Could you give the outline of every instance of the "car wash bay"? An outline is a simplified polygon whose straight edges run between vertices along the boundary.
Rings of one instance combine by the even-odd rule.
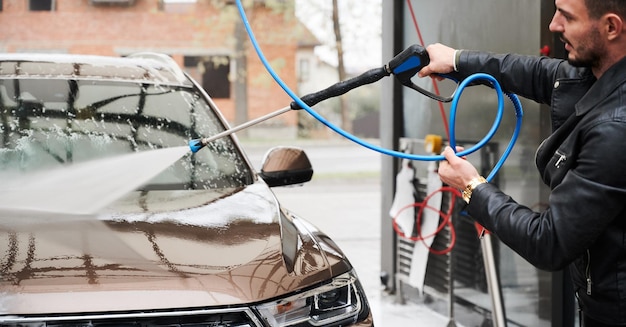
[[[545,54],[555,57],[564,57],[563,45],[547,30],[554,11],[554,1],[483,0],[463,3],[451,0],[438,1],[396,0],[383,3],[383,62],[413,44],[442,43],[458,49],[471,49],[528,54]],[[457,235],[455,249],[447,256],[429,256],[424,281],[411,278],[414,242],[408,242],[395,234],[388,214],[398,189],[396,178],[402,167],[400,160],[384,156],[381,160],[381,272],[390,277],[385,281],[388,288],[408,302],[421,302],[425,297],[432,297],[434,303],[448,303],[451,290],[455,302],[483,317],[486,325],[492,325],[493,306],[487,290],[481,247],[476,243],[477,235],[471,226],[464,226],[464,221],[458,213],[452,217]],[[568,279],[561,272],[549,273],[538,271],[494,238],[492,245],[503,309],[508,325],[537,326],[573,326],[575,314],[573,294],[569,293]],[[382,147],[415,152],[423,151],[423,142],[428,134],[439,134],[445,139],[447,133],[441,111],[447,112],[449,108],[399,84],[393,79],[382,80],[383,88],[381,106],[381,141]],[[524,112],[523,128],[511,155],[493,182],[520,202],[539,211],[547,198],[547,191],[541,184],[534,165],[533,155],[536,148],[549,132],[549,117],[542,116],[547,110],[532,102],[521,99]],[[496,108],[494,91],[486,87],[475,87],[464,92],[458,107],[456,131],[457,143],[464,145],[474,144],[485,136],[494,119]],[[502,124],[487,148],[468,157],[487,176],[511,138],[515,120],[511,104],[507,102]],[[439,91],[443,97],[453,93],[455,85],[450,81],[438,83],[436,88],[430,79],[413,78],[414,83],[432,92]],[[428,169],[416,164],[416,190],[424,188]],[[457,323],[472,325],[457,309]],[[437,235],[446,245],[446,232]],[[448,314],[445,305],[440,313]]]

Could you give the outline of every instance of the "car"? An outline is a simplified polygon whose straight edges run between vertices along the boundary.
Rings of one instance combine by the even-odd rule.
[[[374,326],[368,301],[355,270],[337,244],[312,223],[281,206],[271,187],[299,185],[312,179],[313,170],[304,150],[288,146],[269,149],[259,170],[251,164],[235,134],[228,134],[190,152],[188,142],[230,130],[226,120],[206,91],[169,56],[157,53],[139,53],[123,57],[70,54],[0,53],[0,171],[3,182],[0,188],[0,326]]]

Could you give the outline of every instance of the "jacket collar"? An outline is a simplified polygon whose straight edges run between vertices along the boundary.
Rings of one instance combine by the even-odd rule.
[[[577,116],[583,115],[596,106],[605,99],[621,85],[626,83],[626,56],[609,68],[592,86],[575,106]]]

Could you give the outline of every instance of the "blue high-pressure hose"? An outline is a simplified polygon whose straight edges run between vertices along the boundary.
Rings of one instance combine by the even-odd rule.
[[[264,55],[257,42],[246,15],[241,0],[236,0],[237,7],[245,28],[252,44],[259,58],[267,70],[273,78],[290,97],[302,108],[320,122],[342,136],[362,146],[383,154],[405,159],[423,161],[441,161],[446,159],[443,155],[423,155],[409,154],[380,147],[367,142],[347,132],[328,121],[298,97],[295,93],[291,91],[271,67]],[[504,110],[504,101],[503,92],[498,82],[493,76],[487,74],[479,73],[470,76],[462,81],[458,86],[453,98],[451,105],[450,114],[451,118],[449,122],[450,138],[449,143],[452,149],[456,149],[455,131],[455,119],[459,99],[465,87],[474,81],[479,80],[486,80],[490,82],[496,91],[498,98],[498,110],[496,118],[491,128],[485,137],[476,144],[468,149],[455,153],[459,156],[465,156],[478,150],[488,143],[495,134],[501,122]],[[521,103],[515,94],[507,93],[515,108],[516,120],[516,127],[507,148],[486,179],[490,182],[507,159],[520,133],[523,114]]]

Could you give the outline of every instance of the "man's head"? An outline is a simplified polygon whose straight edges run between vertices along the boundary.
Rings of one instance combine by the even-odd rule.
[[[561,39],[565,44],[565,48],[568,52],[568,61],[573,65],[590,67],[598,78],[607,69],[620,59],[626,56],[626,0],[555,0],[556,11],[550,26],[551,31],[561,34]]]

